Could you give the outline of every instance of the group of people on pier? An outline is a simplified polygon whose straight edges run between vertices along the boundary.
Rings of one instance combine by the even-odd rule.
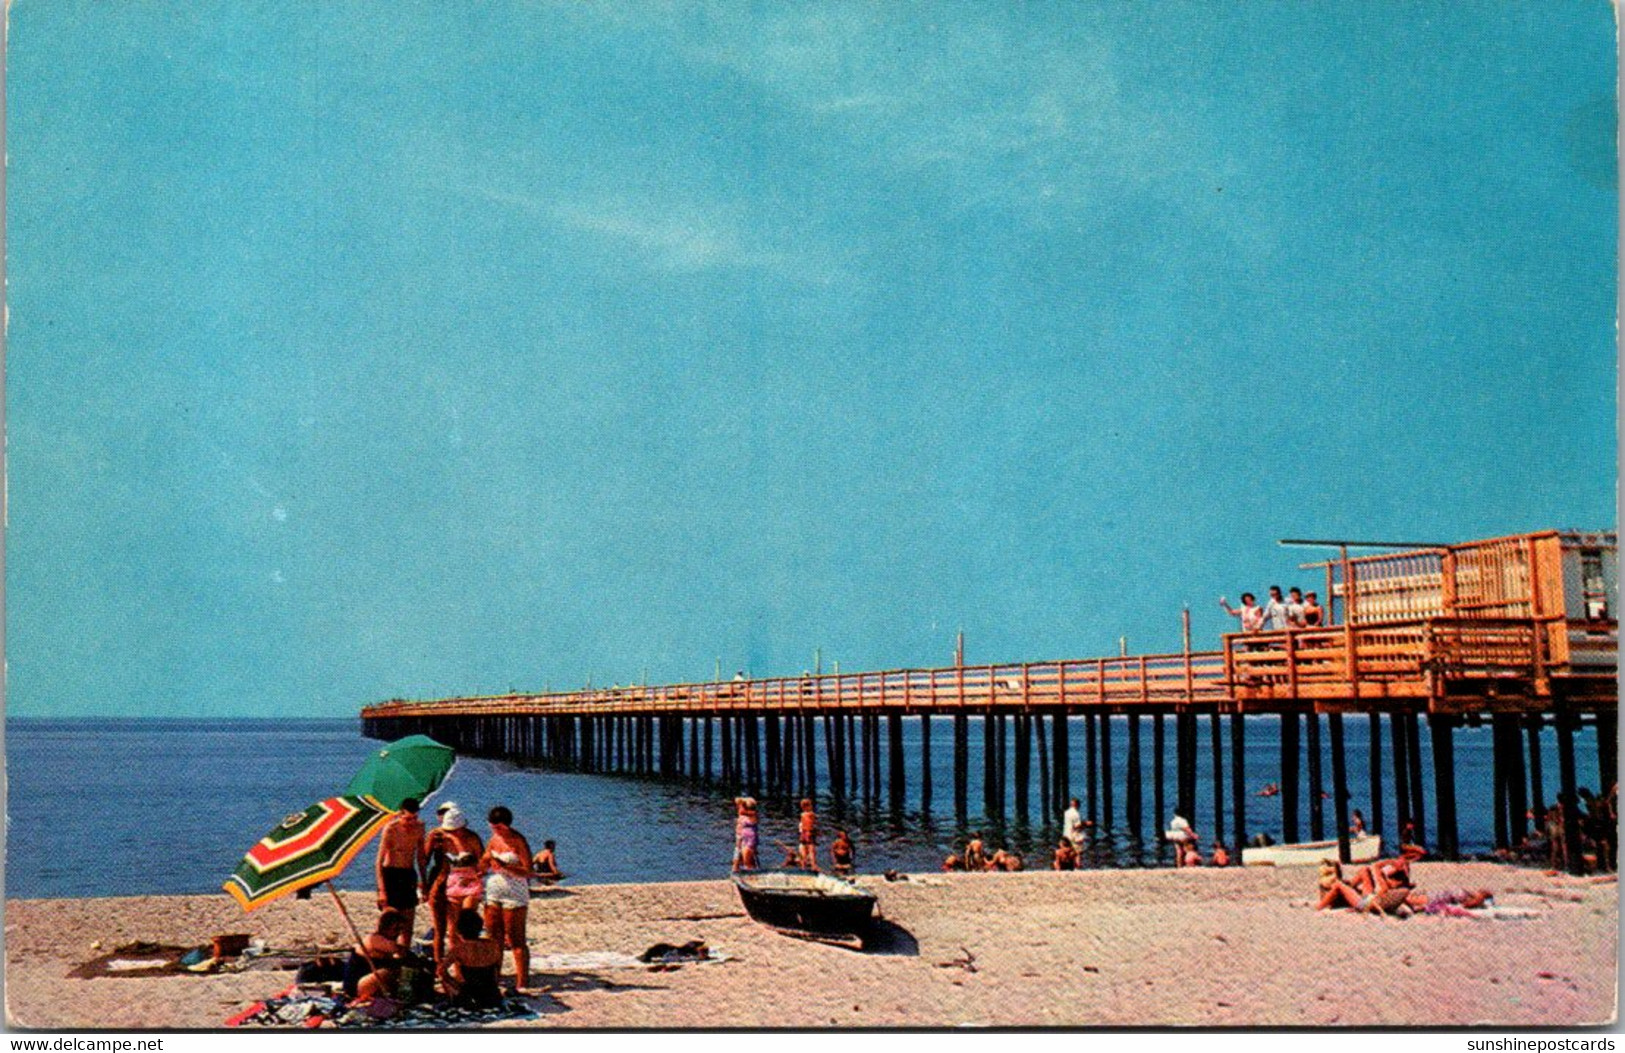
[[[1269,600],[1260,606],[1252,592],[1241,593],[1241,608],[1232,608],[1225,597],[1219,597],[1219,606],[1230,615],[1239,619],[1241,631],[1245,633],[1267,632],[1320,627],[1325,623],[1326,613],[1314,591],[1306,593],[1296,587],[1289,588],[1287,597],[1283,599],[1281,587],[1273,585],[1268,588]]]
[[[381,830],[375,870],[379,916],[375,930],[354,948],[346,968],[345,991],[351,997],[366,1002],[381,996],[410,1001],[426,992],[413,990],[415,979],[426,976],[455,1004],[470,1009],[491,1008],[503,1001],[498,982],[504,949],[512,952],[515,990],[529,988],[529,950],[525,931],[532,883],[560,879],[555,843],[549,840],[534,854],[526,837],[514,828],[511,810],[499,804],[488,811],[488,841],[475,834],[457,803],[447,802],[437,806],[435,826],[427,829],[419,817],[420,802],[408,798]],[[432,963],[413,950],[414,924],[419,903],[429,905]]]

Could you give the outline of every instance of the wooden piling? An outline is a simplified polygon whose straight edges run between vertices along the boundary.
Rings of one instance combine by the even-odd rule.
[[[1584,870],[1582,851],[1574,737],[1574,732],[1577,721],[1575,713],[1565,705],[1560,704],[1554,714],[1560,782],[1559,802],[1562,810],[1566,865],[1571,874],[1582,874]]]
[[[983,815],[990,819],[998,813],[996,784],[998,768],[998,740],[997,717],[991,709],[984,713],[983,722]]]
[[[1030,815],[1029,789],[1031,760],[1031,717],[1023,712],[1014,717],[1015,731],[1014,788],[1015,806],[1017,814],[1024,818]]]
[[[1156,712],[1152,719],[1153,820],[1152,824],[1153,838],[1158,846],[1158,854],[1162,852],[1166,843],[1158,834],[1162,823],[1168,820],[1165,797],[1165,720],[1163,712]]]
[[[1280,784],[1283,815],[1283,839],[1287,844],[1300,841],[1299,820],[1299,723],[1297,713],[1288,713],[1281,716],[1281,780]]]
[[[887,714],[887,732],[889,759],[889,785],[891,806],[894,811],[900,810],[904,807],[906,790],[905,773],[905,757],[902,730],[902,714],[895,712]]]
[[[1349,797],[1346,774],[1344,731],[1342,714],[1334,712],[1327,716],[1331,752],[1334,807],[1334,819],[1336,823],[1339,858],[1344,865],[1351,864],[1349,806]]]
[[[1411,820],[1414,826],[1416,842],[1420,844],[1427,844],[1427,834],[1420,736],[1419,732],[1420,718],[1415,712],[1407,712],[1405,716],[1407,743],[1407,756],[1410,767]]]
[[[1320,715],[1312,710],[1305,715],[1305,745],[1307,753],[1307,771],[1309,783],[1309,813],[1310,839],[1316,841],[1325,840],[1324,817],[1324,785],[1322,777],[1322,768]]]
[[[1244,717],[1239,711],[1230,716],[1230,731],[1232,756],[1231,775],[1231,787],[1234,842],[1233,860],[1238,865],[1241,861],[1241,854],[1247,839],[1246,815],[1245,754],[1245,738]]]
[[[1094,711],[1084,714],[1085,750],[1085,782],[1087,818],[1092,822],[1099,823],[1098,794],[1097,729],[1098,719]]]
[[[1380,713],[1374,711],[1368,714],[1368,773],[1369,777],[1367,807],[1369,814],[1369,830],[1378,834],[1383,834],[1383,802],[1384,790],[1382,757],[1383,743]]]
[[[1410,814],[1409,773],[1411,769],[1406,755],[1408,738],[1404,725],[1404,713],[1395,711],[1389,717],[1393,757],[1396,829],[1396,844],[1403,844],[1411,835],[1412,818]]]
[[[1213,843],[1217,844],[1225,842],[1224,771],[1224,754],[1221,715],[1216,711],[1209,715],[1212,774],[1213,802]]]
[[[962,824],[967,812],[968,752],[968,715],[960,711],[954,713],[952,718],[953,740],[953,784],[955,815]]]
[[[1051,746],[1053,761],[1052,766],[1052,775],[1054,782],[1053,800],[1059,812],[1064,802],[1071,799],[1067,713],[1058,710],[1052,717],[1052,727]]]
[[[931,738],[931,713],[922,713],[919,718],[920,740],[920,758],[921,804],[923,814],[929,816],[931,809],[933,784],[932,779]]]
[[[1430,740],[1432,744],[1437,824],[1436,843],[1442,858],[1453,859],[1459,856],[1456,790],[1455,786],[1453,734],[1457,718],[1444,714],[1430,714],[1428,718],[1430,727]],[[1514,729],[1514,748],[1517,748],[1516,733]]]
[[[1062,810],[1056,807],[1052,812],[1053,790],[1053,782],[1050,767],[1046,728],[1046,722],[1042,713],[1033,717],[1039,771],[1040,805],[1042,824],[1046,825],[1053,816]]]
[[[1543,762],[1540,737],[1544,717],[1540,714],[1533,714],[1524,718],[1525,730],[1527,738],[1528,760],[1531,799],[1537,811],[1537,820],[1542,819],[1545,811],[1551,802],[1547,799],[1543,783]]]
[[[1126,819],[1131,837],[1138,840],[1144,836],[1140,738],[1140,713],[1130,713],[1127,717],[1127,759],[1125,769],[1125,805]]]
[[[1102,822],[1105,829],[1111,830],[1115,824],[1114,805],[1114,782],[1112,766],[1112,738],[1111,715],[1108,711],[1099,715],[1099,740],[1100,751],[1099,764]]]

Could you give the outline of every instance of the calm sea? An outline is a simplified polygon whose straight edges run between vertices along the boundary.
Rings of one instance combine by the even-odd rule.
[[[138,721],[10,719],[5,723],[9,813],[4,892],[10,897],[66,897],[214,892],[250,846],[285,815],[342,789],[376,744],[360,738],[357,721]],[[455,800],[473,817],[506,803],[532,844],[557,840],[562,867],[584,884],[718,878],[728,870],[732,837],[731,796],[721,789],[624,777],[553,772],[464,757],[436,800]],[[981,794],[980,730],[973,726],[969,788],[971,815],[962,829],[952,817],[951,735],[941,719],[933,726],[933,812],[921,813],[915,722],[906,721],[908,801],[897,811],[887,801],[871,812],[849,804],[838,819],[825,804],[825,819],[852,831],[863,869],[934,869],[968,827],[1040,860],[1041,845],[1054,843],[1055,820],[1039,816],[1035,788],[1030,822],[1013,815],[1001,826],[977,816]],[[1490,734],[1487,727],[1456,732],[1461,844],[1466,853],[1486,853],[1492,848]],[[1126,727],[1114,726],[1116,831],[1093,848],[1095,865],[1159,865],[1157,844],[1131,837],[1124,828]],[[1248,721],[1246,785],[1255,789],[1279,777],[1278,723],[1262,716]],[[1366,795],[1366,721],[1349,720],[1347,753],[1352,805],[1372,814]],[[794,817],[787,803],[766,802],[763,817],[763,861],[774,861],[773,840],[794,839]],[[1281,836],[1279,799],[1248,798],[1248,831]],[[1211,829],[1212,792],[1208,732],[1203,724],[1196,826]],[[1588,727],[1576,739],[1580,785],[1598,787],[1596,740]],[[1169,818],[1151,815],[1149,726],[1143,736],[1146,831]],[[1557,793],[1555,738],[1546,732],[1543,770],[1546,795]],[[369,850],[339,882],[342,888],[367,887],[372,869]],[[1081,721],[1070,732],[1074,794],[1083,788]],[[1422,728],[1429,826],[1434,809],[1426,727]],[[1167,800],[1173,802],[1172,723],[1168,724]],[[1393,824],[1392,799],[1384,802],[1385,818]]]

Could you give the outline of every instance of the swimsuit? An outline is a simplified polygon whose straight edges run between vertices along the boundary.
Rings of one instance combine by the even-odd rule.
[[[487,904],[511,909],[527,907],[530,897],[528,880],[501,870],[493,870],[485,876],[485,900]],[[499,862],[510,866],[519,865],[519,856],[510,852],[493,852],[492,857]]]
[[[387,906],[399,910],[412,911],[418,903],[417,888],[417,874],[412,867],[382,867],[381,872],[382,890],[384,894]]]
[[[451,868],[446,876],[445,891],[449,898],[460,900],[481,894],[482,886],[479,874],[475,866],[476,858],[473,853],[460,853],[448,856],[448,863]]]

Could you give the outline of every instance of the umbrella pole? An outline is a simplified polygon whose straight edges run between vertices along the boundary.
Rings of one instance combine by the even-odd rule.
[[[324,883],[333,897],[336,905],[353,935],[355,940],[355,944],[374,976],[378,976],[378,969],[371,957],[367,952],[365,943],[346,908],[331,882],[330,880]]]

